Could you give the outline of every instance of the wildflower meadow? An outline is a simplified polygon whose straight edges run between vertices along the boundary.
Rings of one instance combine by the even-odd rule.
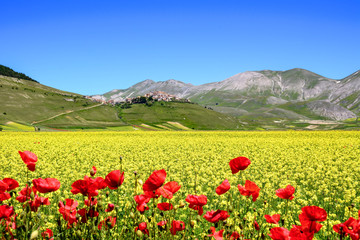
[[[278,132],[97,132],[31,133],[1,133],[0,138],[0,239],[217,239],[263,239],[286,240],[330,239],[360,239],[360,196],[359,192],[360,168],[360,133],[355,131],[309,132],[296,131]]]

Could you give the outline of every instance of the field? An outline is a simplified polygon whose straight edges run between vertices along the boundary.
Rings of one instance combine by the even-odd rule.
[[[225,236],[235,231],[244,235],[243,239],[269,239],[270,228],[279,227],[291,229],[293,225],[300,225],[298,217],[303,206],[316,205],[327,211],[327,219],[321,222],[322,227],[313,239],[339,239],[340,235],[333,230],[333,225],[346,221],[350,216],[357,219],[360,206],[359,182],[360,178],[360,133],[355,131],[309,132],[296,131],[276,132],[142,132],[87,132],[27,133],[9,132],[0,134],[0,178],[14,178],[20,185],[16,192],[24,188],[28,176],[28,180],[40,178],[57,178],[62,184],[57,192],[40,194],[50,199],[50,206],[41,206],[37,213],[25,213],[34,221],[28,225],[28,233],[38,230],[40,234],[48,228],[52,230],[56,239],[64,239],[68,236],[72,236],[76,239],[86,236],[96,239],[126,239],[137,238],[142,239],[147,237],[146,231],[141,228],[135,229],[141,223],[146,221],[151,239],[188,239],[195,238],[202,239],[208,235],[211,226],[216,226],[216,232],[224,229],[224,239],[230,239]],[[68,228],[58,209],[58,200],[73,199],[79,201],[79,209],[83,206],[84,197],[70,192],[72,183],[89,175],[93,165],[97,168],[96,177],[104,177],[113,170],[120,169],[124,172],[124,182],[118,190],[99,190],[102,204],[106,207],[110,202],[118,205],[115,212],[109,213],[102,211],[98,220],[91,219],[84,225],[79,223]],[[161,197],[148,203],[150,209],[141,214],[135,208],[134,195],[143,194],[141,184],[145,182],[153,171],[163,169],[167,172],[165,183],[175,180],[181,187],[171,200]],[[189,194],[207,196],[207,204],[203,206],[204,214],[210,210],[227,210],[230,216],[224,221],[214,224],[207,221],[195,211],[189,208],[185,200]],[[184,221],[185,229],[173,236],[154,225],[164,219]],[[255,201],[240,195],[237,184],[244,185],[246,179],[255,182],[260,189],[259,197]],[[248,168],[233,175],[228,164],[230,160],[240,156],[246,156],[251,162]],[[35,171],[28,171],[18,152],[26,150],[35,153],[38,158]],[[274,194],[276,190],[289,185],[295,187],[294,200],[282,200]],[[97,226],[106,216],[117,216],[117,225],[112,229],[99,231]],[[176,210],[162,212],[152,206],[161,202],[168,202],[174,204]],[[220,197],[214,191],[227,178],[232,188]],[[264,215],[281,214],[279,224],[266,223]],[[4,200],[3,204],[13,203],[15,211],[20,215],[23,211],[22,205],[12,199]],[[255,220],[259,225],[259,231],[255,230],[254,225]]]

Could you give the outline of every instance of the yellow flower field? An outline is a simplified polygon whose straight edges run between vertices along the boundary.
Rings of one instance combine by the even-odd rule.
[[[170,202],[179,207],[184,203],[186,207],[177,209],[173,217],[184,222],[186,227],[183,233],[175,235],[179,239],[189,235],[202,238],[208,235],[211,224],[187,207],[186,197],[190,194],[207,196],[208,200],[203,212],[220,209],[227,210],[231,213],[227,221],[217,226],[216,231],[228,227],[241,233],[248,239],[256,239],[262,236],[269,239],[269,229],[276,226],[266,222],[263,216],[277,214],[284,216],[282,226],[290,230],[292,225],[299,224],[298,216],[303,206],[316,205],[327,211],[327,220],[321,223],[323,226],[313,239],[336,239],[340,235],[332,230],[333,225],[343,222],[351,216],[357,219],[360,206],[360,192],[359,188],[360,172],[360,133],[353,131],[314,132],[289,131],[285,132],[110,132],[18,133],[0,133],[0,179],[12,178],[18,181],[20,185],[18,191],[25,187],[27,176],[27,168],[17,151],[31,151],[38,156],[35,172],[28,172],[28,180],[39,178],[56,178],[62,183],[58,192],[44,194],[51,202],[51,210],[42,210],[47,215],[47,221],[39,226],[42,232],[47,228],[56,229],[57,201],[69,198],[82,202],[84,197],[70,193],[72,183],[88,174],[92,166],[96,166],[97,170],[96,176],[104,177],[113,170],[123,169],[125,178],[119,191],[111,192],[109,197],[101,199],[105,203],[118,201],[118,221],[129,227],[130,231],[116,232],[115,237],[125,236],[140,237],[133,234],[135,226],[128,224],[130,214],[135,214],[136,224],[143,220],[148,222],[148,226],[152,226],[151,216],[160,222],[161,218],[150,211],[143,214],[135,212],[133,196],[142,192],[141,184],[156,170],[165,169],[167,174],[165,182],[176,181],[182,186]],[[259,198],[254,202],[239,194],[238,184],[244,185],[246,179],[255,182],[260,188]],[[229,165],[230,160],[243,155],[252,161],[247,169],[237,174],[232,174]],[[295,187],[294,199],[288,202],[276,196],[275,191],[288,185]],[[219,196],[214,191],[225,179],[229,180],[231,187],[230,193]],[[255,234],[253,224],[255,220],[260,224],[261,231]],[[158,234],[156,239],[166,239],[165,235]],[[101,239],[111,239],[109,235],[103,234]],[[15,211],[21,214],[21,208]],[[147,204],[152,207],[153,201]]]

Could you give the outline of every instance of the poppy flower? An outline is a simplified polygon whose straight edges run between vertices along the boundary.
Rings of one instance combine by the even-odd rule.
[[[216,189],[216,193],[219,195],[221,195],[225,193],[230,189],[230,185],[228,180],[226,178]]]
[[[270,234],[269,235],[271,239],[276,240],[289,240],[289,233],[290,233],[288,229],[281,227],[275,227],[270,230]]]
[[[282,189],[280,189],[276,190],[276,196],[280,197],[279,198],[291,200],[295,197],[293,195],[295,191],[295,188],[293,186],[289,185],[287,185],[286,188]]]
[[[173,209],[173,205],[170,203],[162,202],[164,203],[161,203],[157,204],[158,209],[162,211],[168,211]]]
[[[145,212],[144,211],[149,209],[147,205],[147,204],[150,200],[151,199],[147,196],[143,194],[142,195],[138,195],[134,196],[134,199],[137,204],[136,209],[141,212]]]
[[[165,185],[161,187],[156,190],[156,195],[161,195],[165,198],[170,199],[172,199],[174,193],[176,193],[181,187],[176,181],[172,181],[165,184]]]
[[[30,199],[31,193],[36,194],[37,191],[35,187],[34,186],[32,187],[28,187],[27,183],[26,186],[26,187],[22,189],[19,193],[19,194],[16,198],[16,200],[20,202],[24,202],[29,199]]]
[[[163,226],[167,224],[167,221],[164,220],[157,223],[158,226]]]
[[[321,222],[327,220],[327,214],[325,210],[317,206],[308,206],[301,208],[302,212],[299,216],[299,219],[302,227],[304,231],[309,232],[313,232],[317,233],[321,228],[323,226],[317,222]]]
[[[121,173],[120,170],[116,170],[112,171],[106,176],[105,181],[106,185],[111,189],[113,190],[118,189],[119,186],[121,186],[124,180],[124,172]]]
[[[197,210],[199,215],[202,215],[203,213],[203,206],[207,204],[207,197],[204,195],[198,195],[200,196],[194,195],[188,195],[186,198],[186,200],[189,204],[189,208],[196,210]]]
[[[248,158],[244,157],[239,157],[232,159],[229,163],[229,164],[233,175],[234,174],[235,174],[241,170],[245,170],[251,163],[251,162]]]
[[[230,216],[227,211],[221,210],[216,210],[218,211],[211,210],[213,211],[209,211],[203,216],[208,222],[215,223],[219,221],[223,221],[225,220]]]
[[[90,197],[99,195],[98,194],[98,189],[99,185],[97,181],[87,176],[85,176],[83,180],[78,180],[74,182],[71,186],[72,187],[71,191],[74,195],[75,194],[81,193],[82,195]]]
[[[114,204],[109,203],[107,209],[106,208],[105,212],[110,212],[114,210],[115,206]]]
[[[48,198],[40,197],[37,195],[36,194],[34,198],[31,202],[30,200],[29,203],[31,211],[36,212],[37,212],[39,207],[43,205],[50,205],[50,202]]]
[[[53,178],[45,178],[47,179],[37,178],[39,179],[35,179],[32,181],[35,188],[41,193],[46,193],[53,192],[59,189],[60,187],[60,183],[57,179]]]
[[[275,215],[270,216],[272,215],[264,215],[264,219],[265,218],[267,223],[275,224],[279,224],[278,223],[280,219],[280,214],[273,214]]]
[[[238,187],[239,190],[241,195],[249,197],[252,196],[252,201],[255,202],[259,195],[260,188],[253,182],[248,180],[246,180],[245,185],[244,187],[239,184]]]
[[[114,227],[116,223],[116,217],[108,216],[110,217],[107,217],[102,221],[99,223],[98,227],[99,231],[100,229],[101,231],[104,226],[105,230],[106,230],[110,229]]]
[[[257,221],[254,221],[254,226],[255,230],[259,231],[260,229],[260,227]]]
[[[53,231],[51,229],[47,228],[44,232],[41,233],[43,234],[41,234],[44,239],[51,239],[49,238],[53,237]]]
[[[360,233],[360,221],[350,217],[348,220],[343,223],[337,224],[333,226],[333,230],[338,233],[342,236],[346,236],[350,235],[350,237],[353,235]]]
[[[90,171],[90,174],[92,177],[96,174],[97,170],[95,166],[93,166]]]
[[[12,206],[11,207],[7,205],[1,205],[0,208],[0,220],[3,219],[9,218],[10,217],[14,214],[14,210]]]
[[[105,181],[106,180],[101,177],[97,177],[94,179],[97,185],[98,190],[105,189],[107,187],[108,187]]]
[[[17,188],[18,186],[19,188],[19,183],[15,180],[11,178],[4,178],[2,181],[8,185],[8,187],[6,191],[8,191],[8,192]]]
[[[5,193],[0,193],[0,202],[3,201],[7,200],[11,198],[11,195],[7,192],[3,192]]]
[[[238,232],[235,231],[231,234],[230,239],[231,240],[235,240],[240,239],[241,236],[240,235]]]
[[[138,227],[135,228],[135,233],[138,229],[139,230],[144,234],[149,235],[149,230],[147,228],[147,223],[145,222],[143,222],[139,224]]]
[[[183,231],[185,228],[185,223],[182,221],[177,220],[173,220],[171,224],[171,228],[170,231],[172,235],[177,235],[175,234],[179,231]]]
[[[158,170],[153,172],[145,182],[143,185],[143,191],[155,191],[163,185],[166,177],[166,172],[163,168],[162,170]]]
[[[33,153],[29,151],[23,151],[25,152],[18,151],[23,161],[27,166],[27,168],[31,171],[35,171],[35,167],[36,163],[38,160],[37,156]]]
[[[314,232],[307,232],[301,227],[303,226],[298,226],[294,225],[290,232],[289,236],[291,240],[312,240],[314,236]]]
[[[223,235],[224,229],[220,230],[221,231],[216,232],[216,228],[214,227],[210,227],[210,229],[212,233],[212,234],[207,235],[210,237],[214,237],[215,240],[223,240]]]
[[[76,215],[77,212],[76,209],[78,205],[78,202],[72,199],[65,199],[66,203],[65,205],[61,200],[59,203],[59,211],[61,215],[62,213],[64,220],[66,220],[68,222],[68,226],[70,226],[72,224],[77,222]]]
[[[0,180],[0,193],[2,193],[6,191],[7,191],[8,187],[9,187],[8,184],[7,185],[4,181]]]
[[[82,217],[81,220],[82,223],[87,223],[87,221],[89,217],[92,218],[97,217],[99,216],[99,212],[98,212],[94,209],[92,208],[89,210],[85,208],[83,208],[77,211],[77,213]]]

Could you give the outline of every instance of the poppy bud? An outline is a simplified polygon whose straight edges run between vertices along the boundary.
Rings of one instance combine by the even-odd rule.
[[[179,208],[184,208],[185,206],[185,205],[184,201],[180,201],[179,204]]]
[[[39,233],[39,232],[40,231],[36,230],[32,232],[30,236],[30,240],[35,239],[38,237]]]
[[[195,220],[191,220],[190,225],[192,228],[195,226],[196,222]]]
[[[79,238],[80,237],[84,234],[79,230],[77,232],[76,230],[76,234]]]
[[[134,175],[137,176],[137,171],[134,171]]]
[[[133,220],[135,217],[135,216],[133,212],[130,212],[130,216]]]
[[[200,222],[202,221],[201,216],[197,215],[196,219],[199,223]]]
[[[355,204],[351,204],[351,207],[354,208]]]
[[[143,181],[140,179],[139,178],[138,183],[141,185],[143,185]]]
[[[268,204],[267,203],[266,199],[264,202],[264,205]]]
[[[32,199],[34,199],[35,195],[33,192],[31,192],[30,197]]]
[[[233,212],[233,206],[229,206],[229,209],[228,210],[230,213]]]
[[[93,166],[90,171],[90,175],[93,176],[96,174],[97,168],[96,170],[95,166]]]
[[[110,194],[108,190],[106,193],[106,197],[109,197],[109,193]]]
[[[143,234],[139,229],[138,231],[137,229],[136,234],[138,237],[142,237],[143,235]]]

